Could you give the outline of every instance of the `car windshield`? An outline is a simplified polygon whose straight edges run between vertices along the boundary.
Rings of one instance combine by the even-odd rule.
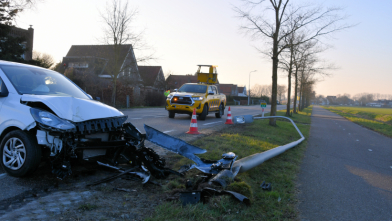
[[[70,96],[78,98],[86,99],[90,99],[84,92],[71,81],[62,75],[56,72],[44,69],[21,66],[5,65],[0,66],[0,67],[17,90],[21,94],[45,95],[58,96]]]
[[[186,84],[182,86],[178,91],[179,92],[183,92],[200,93],[206,93],[207,86],[205,85],[198,85]]]

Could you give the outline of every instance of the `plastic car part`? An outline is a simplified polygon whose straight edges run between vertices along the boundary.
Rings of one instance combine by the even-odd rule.
[[[183,206],[187,205],[188,204],[195,204],[199,202],[201,198],[201,192],[199,191],[192,191],[190,192],[181,192],[180,195],[180,201],[181,201]]]
[[[266,190],[271,191],[272,190],[272,186],[271,183],[266,184],[264,180],[260,186],[263,190]]]
[[[146,138],[151,142],[175,153],[179,154],[195,162],[195,165],[188,165],[181,168],[179,172],[182,173],[193,168],[196,168],[203,172],[215,175],[219,173],[220,171],[229,169],[230,171],[237,157],[234,153],[230,152],[222,155],[222,159],[214,161],[202,159],[194,154],[202,154],[208,151],[189,144],[182,140],[171,136],[155,129],[145,124],[144,126],[146,133]]]
[[[173,152],[181,155],[193,161],[198,165],[200,165],[204,164],[202,160],[194,154],[202,154],[208,151],[206,151],[206,150],[189,144],[182,140],[177,138],[175,138],[169,135],[159,131],[147,125],[144,125],[147,140],[164,148]]]

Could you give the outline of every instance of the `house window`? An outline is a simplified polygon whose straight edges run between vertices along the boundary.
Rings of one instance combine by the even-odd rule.
[[[82,63],[72,62],[74,63],[69,63],[69,67],[80,68],[88,68],[88,63],[84,62]]]

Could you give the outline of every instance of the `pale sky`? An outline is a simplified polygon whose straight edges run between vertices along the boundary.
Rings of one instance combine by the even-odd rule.
[[[139,9],[139,14],[134,26],[139,29],[145,28],[145,39],[154,48],[159,59],[147,65],[162,65],[164,72],[170,71],[175,74],[188,74],[196,72],[196,64],[211,64],[218,65],[219,82],[237,84],[241,86],[249,84],[249,72],[255,70],[251,75],[251,89],[254,84],[271,84],[272,68],[271,60],[263,57],[255,50],[254,46],[260,46],[260,42],[252,41],[238,30],[240,23],[233,9],[233,5],[240,6],[240,0],[200,0],[196,1],[186,0],[129,0],[130,5]],[[392,94],[392,73],[391,64],[387,61],[392,58],[392,1],[382,0],[377,1],[363,0],[330,0],[322,2],[327,6],[340,6],[345,7],[345,13],[351,17],[345,22],[358,25],[350,29],[335,34],[324,42],[335,46],[321,56],[341,68],[330,73],[333,75],[316,84],[315,88],[316,94],[333,95],[347,93],[354,94],[363,92],[387,94]],[[23,12],[17,20],[17,26],[26,29],[32,24],[34,29],[34,50],[50,54],[58,61],[62,60],[72,45],[81,45],[100,44],[100,38],[102,34],[103,24],[100,19],[99,10],[103,11],[107,1],[101,0],[46,0],[37,4],[35,9]],[[287,84],[287,78],[279,77],[278,84]]]

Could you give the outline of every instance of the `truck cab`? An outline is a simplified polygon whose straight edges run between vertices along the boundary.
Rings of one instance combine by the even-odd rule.
[[[212,65],[198,65],[198,69],[196,73],[198,77],[198,83],[188,83],[181,86],[177,91],[172,93],[167,96],[166,105],[166,109],[168,110],[169,118],[174,118],[176,113],[179,114],[187,114],[191,115],[194,109],[196,113],[198,115],[200,120],[205,120],[207,115],[210,113],[215,113],[216,118],[221,118],[224,114],[224,110],[226,106],[226,96],[223,94],[219,94],[218,89],[216,85],[214,85],[218,83],[217,78],[217,73],[216,66]],[[204,73],[202,67],[206,67],[208,71]]]

